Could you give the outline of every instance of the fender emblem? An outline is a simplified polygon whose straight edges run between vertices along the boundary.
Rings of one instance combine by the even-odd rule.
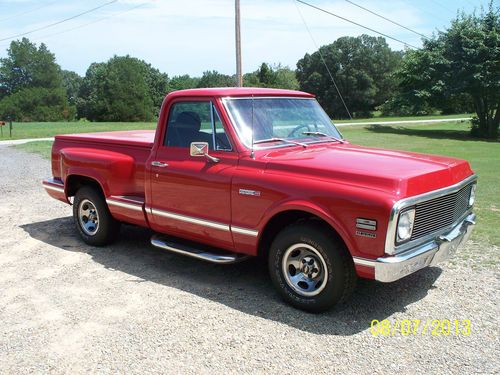
[[[253,196],[260,197],[262,192],[253,190],[245,189],[239,189],[239,194],[242,195]]]
[[[376,234],[367,232],[357,231],[356,230],[356,235],[370,238],[376,238]]]

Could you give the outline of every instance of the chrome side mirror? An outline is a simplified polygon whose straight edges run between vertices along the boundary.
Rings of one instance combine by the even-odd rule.
[[[192,142],[190,145],[190,155],[193,157],[200,157],[204,156],[205,157],[210,161],[215,163],[219,162],[219,159],[208,154],[209,148],[209,146],[207,142]]]

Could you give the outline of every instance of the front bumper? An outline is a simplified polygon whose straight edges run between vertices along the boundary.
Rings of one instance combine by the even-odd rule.
[[[354,257],[355,264],[373,268],[376,280],[383,282],[392,282],[426,267],[435,265],[451,258],[461,244],[465,244],[469,237],[475,224],[475,214],[471,213],[447,233],[437,237],[432,241],[394,256],[382,257],[373,260]]]

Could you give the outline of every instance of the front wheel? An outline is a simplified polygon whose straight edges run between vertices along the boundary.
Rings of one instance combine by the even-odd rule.
[[[109,244],[115,240],[119,231],[120,223],[113,218],[108,208],[105,200],[101,193],[91,186],[84,186],[77,191],[73,204],[73,213],[75,224],[80,235],[87,244],[95,246],[103,246]]]
[[[271,247],[269,255],[269,269],[271,278],[275,286],[286,301],[295,307],[311,312],[322,312],[347,299],[355,287],[356,281],[356,275],[352,258],[341,240],[331,232],[330,228],[310,222],[303,222],[290,225],[278,234]]]

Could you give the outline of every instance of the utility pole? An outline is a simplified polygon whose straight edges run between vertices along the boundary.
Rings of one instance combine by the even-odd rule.
[[[240,0],[235,0],[235,27],[236,49],[236,79],[237,87],[242,87],[243,85],[242,69],[241,56],[241,43],[240,20]]]

